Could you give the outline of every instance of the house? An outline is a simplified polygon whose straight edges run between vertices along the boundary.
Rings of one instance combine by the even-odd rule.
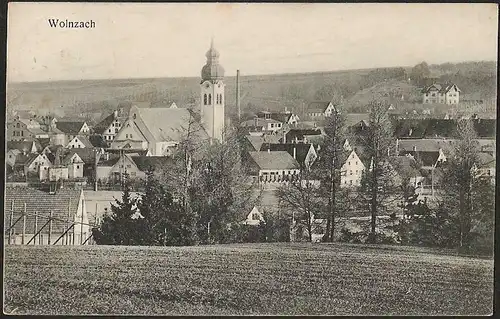
[[[119,184],[122,180],[124,175],[127,174],[132,178],[145,178],[145,173],[140,170],[137,165],[132,158],[131,154],[125,154],[117,155],[113,154],[116,155],[111,157],[107,160],[100,161],[97,166],[97,170],[96,175],[98,180],[105,183]]]
[[[327,117],[331,116],[335,109],[335,108],[334,104],[330,101],[316,101],[309,103],[307,110],[307,115],[312,118],[323,117]]]
[[[290,125],[295,125],[299,123],[299,117],[295,114],[289,111],[285,108],[285,112],[274,112],[262,111],[257,113],[257,117],[259,118],[266,119],[272,119],[277,121],[283,124]]]
[[[363,162],[358,155],[353,149],[341,167],[341,187],[357,187],[361,185],[361,180],[363,172],[366,168]]]
[[[289,130],[285,133],[284,140],[285,143],[308,143],[307,136],[315,136],[324,135],[323,130],[320,128],[300,129],[294,128]]]
[[[116,110],[97,124],[94,128],[94,134],[101,136],[103,140],[107,142],[111,142],[119,131],[127,118],[120,114],[119,110]]]
[[[303,144],[287,143],[288,144],[281,143],[277,144],[273,143],[263,143],[261,146],[260,151],[265,152],[270,150],[271,152],[280,151],[285,151],[289,153],[293,158],[297,160],[301,168],[305,168],[310,169],[313,164],[318,156],[315,149],[312,144],[308,144],[302,143]]]
[[[253,177],[254,181],[259,181],[259,183],[292,181],[297,177],[300,171],[300,166],[296,159],[286,151],[276,151],[272,152],[269,150],[262,152],[249,152],[248,174]]]
[[[430,85],[423,88],[421,92],[423,96],[422,95],[422,99],[424,104],[458,104],[461,90],[453,83],[442,84],[438,83],[434,83]]]
[[[109,145],[104,139],[101,135],[91,135],[87,137],[93,147],[98,148],[108,148],[109,146]]]
[[[90,129],[86,122],[84,121],[66,121],[60,120],[55,123],[55,127],[60,131],[67,135],[69,140],[78,135],[84,135],[89,134],[90,130]]]
[[[283,127],[283,123],[271,118],[261,118],[257,117],[252,120],[248,120],[241,123],[241,126],[246,128],[251,132],[261,134],[261,133],[270,132],[277,132],[277,131],[282,129]]]
[[[13,218],[12,222],[20,219],[14,226],[11,232],[11,236],[5,237],[7,243],[9,237],[11,238],[10,244],[27,244],[37,231],[41,232],[31,241],[30,245],[50,245],[55,244],[56,240],[63,237],[56,243],[60,245],[69,244],[81,245],[82,244],[89,244],[88,238],[91,234],[87,215],[85,198],[82,190],[64,189],[59,189],[55,193],[51,193],[27,187],[7,187],[5,190],[4,213],[4,225],[10,225],[11,217]],[[67,234],[67,237],[63,235],[72,223],[76,223]],[[50,213],[52,213],[52,222],[48,225]],[[23,223],[23,211],[26,215],[25,223]]]
[[[263,210],[258,208],[257,206],[254,206],[251,211],[247,214],[245,219],[241,222],[242,224],[256,226],[260,224],[260,223],[264,221],[263,212]]]
[[[192,132],[198,140],[208,140],[208,134],[193,118],[189,110],[182,108],[167,108],[163,107],[153,108],[139,108],[134,105],[130,110],[129,117],[125,122],[111,144],[111,148],[116,149],[121,149],[126,148],[136,150],[149,150],[152,156],[167,156],[171,155],[183,137],[189,126],[192,126]]]
[[[72,151],[70,151],[64,158],[62,161],[62,165],[66,166],[68,169],[68,179],[70,179],[83,178],[84,164],[85,164],[81,157],[76,152]]]
[[[77,148],[93,148],[93,146],[92,144],[86,136],[82,135],[77,135],[79,136],[74,136],[70,141],[65,147],[66,148],[72,149]]]
[[[47,155],[43,154],[30,154],[27,160],[24,164],[24,173],[26,176],[36,174],[39,179],[42,180],[47,179],[48,175],[48,170],[52,165],[52,164]]]
[[[150,168],[157,172],[163,169],[167,169],[168,167],[173,165],[173,159],[170,157],[160,157],[141,155],[137,155],[133,154],[135,155],[130,155],[130,157],[134,163],[136,167],[130,166],[132,167],[127,167],[127,171],[129,174],[130,178],[138,178],[143,179],[146,177],[146,173]]]
[[[41,129],[39,123],[32,118],[27,119],[17,116],[15,116],[13,120],[9,123],[7,123],[6,132],[7,135],[6,138],[7,141],[17,141],[32,140],[36,138],[44,137],[48,137],[48,134]]]

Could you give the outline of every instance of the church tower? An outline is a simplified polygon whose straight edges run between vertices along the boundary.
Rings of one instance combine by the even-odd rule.
[[[215,49],[212,38],[210,49],[209,49],[206,54],[207,61],[201,71],[201,77],[200,90],[201,94],[200,99],[200,108],[201,122],[208,134],[210,138],[216,139],[221,143],[224,126],[225,110],[225,99],[224,92],[225,86],[223,81],[224,73],[224,69],[219,63],[219,52]]]

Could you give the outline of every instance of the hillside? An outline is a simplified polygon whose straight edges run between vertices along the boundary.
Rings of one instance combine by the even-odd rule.
[[[416,88],[407,83],[407,74],[411,68],[386,68],[308,73],[269,75],[244,75],[243,69],[241,79],[241,106],[243,112],[267,109],[272,110],[281,110],[285,107],[302,115],[310,100],[329,100],[334,96],[343,96],[344,100],[352,102],[354,108],[363,108],[365,103],[372,97],[388,97],[392,100],[398,100],[399,93],[406,97],[405,102],[413,102],[416,98]],[[92,116],[99,117],[100,113],[108,113],[124,101],[145,102],[151,103],[153,107],[174,102],[179,106],[196,105],[199,100],[199,77],[185,78],[120,79],[19,83],[8,84],[7,93],[7,109],[33,109],[42,114],[52,112],[61,116],[96,113]],[[430,65],[432,73],[456,82],[464,93],[478,93],[486,99],[496,97],[496,62],[468,62],[457,64]],[[235,76],[229,76],[225,78],[226,88],[226,109],[230,116],[236,114],[235,101]]]

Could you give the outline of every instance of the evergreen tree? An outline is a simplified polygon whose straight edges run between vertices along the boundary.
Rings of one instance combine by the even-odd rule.
[[[111,214],[104,216],[100,229],[94,231],[94,239],[98,244],[119,245],[134,245],[141,244],[140,221],[133,218],[136,212],[136,200],[131,197],[130,191],[130,187],[127,177],[123,184],[122,200],[115,199],[115,204],[111,204]]]

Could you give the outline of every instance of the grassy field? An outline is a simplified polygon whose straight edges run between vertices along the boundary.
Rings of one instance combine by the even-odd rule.
[[[247,314],[304,315],[484,315],[492,313],[493,295],[493,261],[453,256],[427,249],[361,245],[283,243],[279,244],[249,244],[191,247],[117,247],[93,246],[75,247],[53,246],[28,246],[6,247],[4,273],[4,312],[16,314],[123,314],[166,315],[170,314],[199,315],[243,315]]]

